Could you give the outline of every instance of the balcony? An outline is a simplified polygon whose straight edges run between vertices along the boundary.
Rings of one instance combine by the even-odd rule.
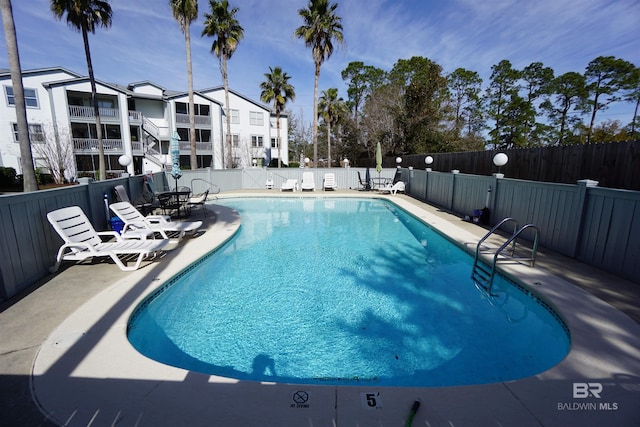
[[[143,120],[143,116],[141,112],[137,111],[128,111],[128,115],[130,124],[142,124]]]
[[[204,142],[196,141],[196,154],[213,154],[213,149],[211,142]],[[179,143],[181,155],[190,155],[190,141],[180,141]]]
[[[71,120],[95,121],[94,108],[89,106],[83,106],[69,105],[69,112]],[[120,122],[120,114],[119,109],[115,108],[110,108],[100,107],[99,111],[101,122]]]
[[[73,138],[74,154],[97,154],[98,150],[98,140],[95,138]],[[123,143],[121,139],[103,139],[104,153],[117,154],[123,153]]]
[[[205,116],[195,115],[195,124],[202,126],[211,126],[211,116]],[[189,124],[189,114],[176,113],[176,124]]]

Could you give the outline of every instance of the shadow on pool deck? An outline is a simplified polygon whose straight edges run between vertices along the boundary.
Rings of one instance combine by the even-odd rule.
[[[32,368],[40,347],[58,325],[93,297],[130,273],[121,271],[110,262],[67,266],[35,288],[0,305],[0,324],[2,328],[0,343],[0,406],[2,425],[15,426],[56,425],[42,414],[33,400],[31,378]],[[243,413],[226,413],[232,409],[210,405],[206,408],[198,407],[191,397],[202,393],[214,401],[221,394],[245,402],[253,417],[260,412],[271,424],[278,421],[273,416],[273,406],[296,405],[291,398],[301,386],[282,386],[278,388],[265,383],[258,388],[267,392],[269,404],[257,399],[260,395],[255,383],[233,382],[212,386],[207,375],[189,373],[180,380],[161,381],[137,379],[69,378],[73,373],[65,370],[66,381],[78,392],[92,390],[108,399],[119,399],[116,390],[129,389],[154,391],[153,396],[138,409],[139,419],[120,419],[118,413],[100,412],[100,408],[78,408],[78,419],[90,419],[93,413],[100,426],[120,421],[126,425],[132,425],[139,421],[147,425],[162,424],[162,411],[154,412],[154,407],[161,404],[167,411],[174,404],[193,405],[194,424],[210,424],[216,419],[234,419],[242,425]],[[623,311],[640,324],[640,286],[563,256],[541,249],[536,266],[561,277]],[[459,406],[469,402],[464,396],[476,398],[475,386],[462,388],[403,390],[423,399],[422,412],[437,406],[443,411],[465,409]],[[340,416],[340,411],[324,414],[303,406],[289,412],[284,425],[331,425],[336,420],[355,422],[346,412]],[[557,420],[546,425],[562,425],[571,420],[591,425],[616,419],[602,411],[591,412],[557,411]],[[404,196],[398,196],[481,238],[487,231],[477,225],[463,222],[460,218]],[[481,386],[486,388],[487,405],[504,395],[504,401],[513,399],[511,387],[526,387],[540,381],[533,377],[509,386],[503,383]],[[336,391],[333,387],[312,388],[312,407],[335,407]],[[491,414],[494,424],[502,420],[516,420],[523,408],[493,407]],[[233,221],[228,218],[209,215],[205,220],[206,235],[227,227]],[[406,394],[388,393],[384,402],[385,407],[400,407],[407,413],[413,402],[403,398]],[[142,273],[150,274],[175,258],[180,250],[171,247],[165,259],[143,264]],[[469,407],[459,421],[466,425],[478,425],[478,417],[488,413]],[[616,380],[622,388],[638,389],[640,378],[620,374]],[[556,382],[546,381],[543,390],[553,390],[561,387],[571,391],[572,379],[560,379]],[[535,425],[546,424],[534,412],[527,420],[519,419],[520,425]],[[123,398],[118,405],[130,412],[134,403]],[[180,246],[196,245],[201,237],[184,239]],[[360,389],[352,388],[353,392],[347,399],[360,399]],[[429,418],[433,425],[445,424],[447,419]],[[376,422],[374,410],[363,422]],[[526,412],[536,407],[536,402],[527,402]],[[581,381],[580,372],[573,372],[572,380]],[[474,407],[483,405],[483,401],[475,401]],[[611,378],[603,378],[602,383],[611,382]],[[272,191],[260,194],[281,195]],[[136,297],[134,288],[129,300]],[[569,394],[567,403],[574,403]]]

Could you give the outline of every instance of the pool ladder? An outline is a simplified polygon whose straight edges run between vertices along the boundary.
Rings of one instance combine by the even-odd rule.
[[[531,268],[534,267],[537,253],[539,230],[534,224],[527,224],[519,228],[518,222],[512,218],[508,217],[502,220],[491,229],[478,243],[476,247],[475,256],[471,277],[475,285],[482,287],[490,296],[496,269],[496,265],[498,261],[528,261]],[[494,253],[493,249],[481,251],[493,253],[492,261],[490,265],[483,262],[480,255],[482,244],[502,226],[509,223],[513,224],[513,233]],[[516,244],[517,238],[527,229],[533,230],[534,234],[532,250],[530,257],[515,257]],[[510,255],[506,255],[502,253],[509,246]]]

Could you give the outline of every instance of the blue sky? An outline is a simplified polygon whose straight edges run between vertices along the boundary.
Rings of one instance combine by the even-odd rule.
[[[422,56],[437,62],[447,73],[461,67],[479,72],[487,85],[492,66],[504,59],[510,60],[515,68],[521,69],[533,62],[540,62],[553,69],[557,75],[570,71],[583,72],[589,62],[600,55],[614,55],[640,66],[640,2],[636,0],[535,0],[338,0],[337,14],[342,17],[345,42],[321,68],[320,90],[336,86],[346,100],[346,86],[340,74],[352,60],[389,70],[398,59]],[[109,30],[99,29],[90,39],[94,69],[97,79],[120,84],[149,80],[171,90],[187,90],[185,47],[184,38],[171,14],[168,0],[110,0],[113,10],[113,25]],[[231,5],[239,7],[238,18],[245,31],[245,36],[229,63],[230,87],[258,101],[260,84],[271,67],[279,66],[291,76],[296,92],[296,101],[287,105],[294,114],[310,123],[313,109],[314,67],[310,51],[292,33],[303,22],[296,11],[307,6],[306,0],[230,0]],[[13,9],[23,70],[61,65],[86,76],[87,72],[81,35],[53,17],[47,0],[13,0]],[[210,51],[212,39],[200,36],[205,12],[209,12],[209,1],[199,0],[200,17],[191,27],[194,88],[205,88],[222,84],[218,60]],[[626,124],[631,119],[632,104],[620,104],[598,115],[598,119],[620,119]],[[9,68],[5,43],[0,46],[0,68]]]

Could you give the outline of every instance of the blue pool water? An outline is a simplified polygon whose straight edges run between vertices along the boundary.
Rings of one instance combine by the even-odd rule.
[[[470,280],[472,257],[430,228],[389,202],[373,199],[333,198],[253,198],[216,201],[240,212],[242,223],[239,233],[223,247],[144,302],[135,310],[128,327],[128,339],[141,353],[160,362],[195,371],[244,380],[351,385],[366,383],[396,386],[443,386],[489,383],[517,379],[539,373],[557,364],[569,352],[569,333],[553,311],[530,292],[499,276],[492,289],[498,296],[490,298]]]

